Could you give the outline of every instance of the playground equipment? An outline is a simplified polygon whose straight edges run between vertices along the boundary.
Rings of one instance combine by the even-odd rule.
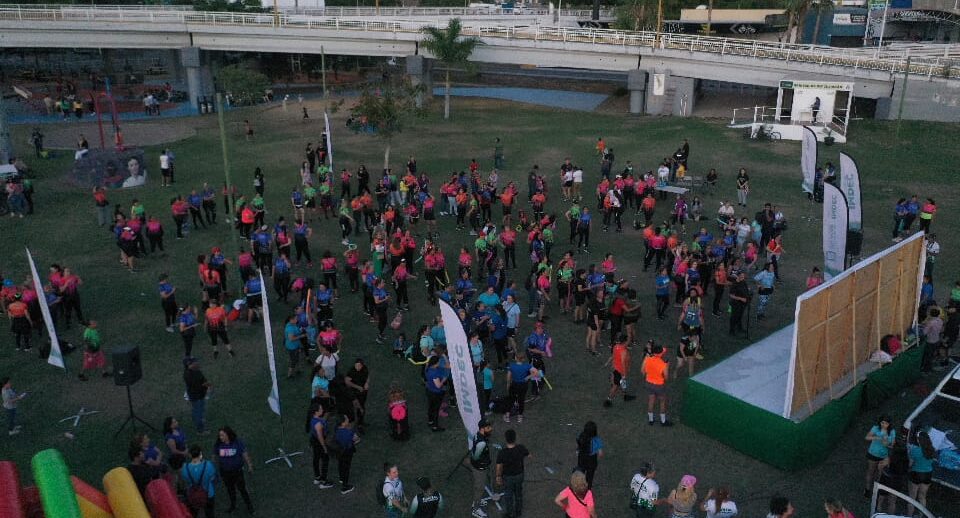
[[[120,467],[111,470],[102,478],[106,494],[71,474],[61,453],[53,448],[36,453],[30,462],[36,486],[22,487],[16,465],[8,461],[0,461],[0,518],[186,518],[190,517],[188,510],[178,499],[168,481],[162,479],[154,480],[147,486],[146,493],[149,510],[130,473],[126,468]]]

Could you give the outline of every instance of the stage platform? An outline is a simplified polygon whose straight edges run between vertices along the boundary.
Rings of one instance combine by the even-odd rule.
[[[746,454],[785,470],[793,470],[815,465],[824,459],[863,407],[870,406],[906,386],[918,376],[921,348],[913,346],[897,357],[893,363],[880,368],[876,364],[866,365],[859,369],[856,382],[851,378],[837,385],[845,388],[833,394],[822,394],[823,404],[812,415],[806,409],[796,409],[792,418],[784,417],[787,393],[787,384],[793,329],[792,324],[774,333],[686,381],[682,415],[685,424]]]

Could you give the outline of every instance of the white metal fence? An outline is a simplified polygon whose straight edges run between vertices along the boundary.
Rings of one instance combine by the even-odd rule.
[[[488,39],[497,38],[584,43],[602,46],[624,46],[679,50],[707,54],[739,56],[760,59],[844,67],[900,74],[906,71],[909,57],[909,73],[916,75],[960,79],[960,62],[950,48],[943,54],[920,52],[916,49],[890,50],[882,49],[871,54],[860,49],[850,49],[727,38],[652,32],[544,26],[468,25],[464,29],[464,33]],[[181,10],[109,9],[62,7],[54,9],[44,9],[0,6],[0,20],[29,22],[66,21],[116,22],[227,26],[263,26],[344,31],[415,33],[434,23],[426,20],[354,19],[296,14],[242,13],[186,11]]]

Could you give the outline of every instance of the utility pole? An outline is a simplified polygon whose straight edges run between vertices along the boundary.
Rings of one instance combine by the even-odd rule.
[[[328,94],[327,90],[326,73],[325,58],[325,54],[323,46],[321,44],[321,65],[322,87],[323,97],[327,98]]]
[[[906,93],[910,71],[911,62],[911,58],[909,55],[906,60],[906,65],[904,71],[903,80],[898,109],[898,113],[896,133],[896,137],[899,139],[901,125]]]
[[[216,92],[216,107],[221,144],[224,172],[224,176],[228,195],[232,201],[233,187],[229,162],[229,156],[227,144],[227,138],[224,119],[224,110],[221,92]],[[239,255],[241,247],[239,239],[239,232],[232,228],[228,225],[229,232],[233,235],[234,249],[235,253]]]
[[[663,11],[662,13],[663,5],[663,0],[658,0],[657,18],[656,27],[655,40],[654,45],[655,47],[659,46],[661,36],[663,16]]]
[[[711,28],[712,24],[712,20],[713,0],[709,0],[708,5],[708,17],[706,27],[706,36],[710,36],[712,32]]]

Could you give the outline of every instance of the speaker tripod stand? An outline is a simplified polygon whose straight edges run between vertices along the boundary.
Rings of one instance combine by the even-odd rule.
[[[128,404],[128,417],[114,434],[115,439],[129,424],[134,431],[136,427],[135,421],[140,423],[152,430],[156,431],[156,428],[136,415],[132,403],[132,401],[130,385],[126,385],[126,389]]]

